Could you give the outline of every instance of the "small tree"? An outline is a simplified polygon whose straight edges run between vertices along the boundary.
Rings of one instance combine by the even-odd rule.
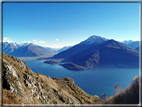
[[[120,84],[117,84],[113,90],[114,91],[114,95],[120,93],[118,92],[122,92],[122,86],[121,88]]]
[[[38,71],[37,74],[38,75],[39,75]]]
[[[139,81],[139,77],[137,76],[136,75],[132,81],[132,84],[137,84]]]
[[[102,101],[103,100],[107,100],[109,98],[106,94],[102,93],[101,96]]]

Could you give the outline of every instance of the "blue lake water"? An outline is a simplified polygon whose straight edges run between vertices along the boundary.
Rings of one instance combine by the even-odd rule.
[[[114,87],[118,84],[120,84],[123,89],[127,87],[131,84],[131,82],[134,77],[139,75],[139,69],[137,68],[95,68],[89,69],[82,71],[72,71],[68,70],[57,64],[52,65],[50,64],[43,63],[43,61],[39,60],[34,60],[30,61],[26,61],[27,65],[32,69],[32,71],[36,73],[37,72],[46,75],[50,76],[51,78],[56,77],[63,78],[67,77],[71,77],[74,81],[76,85],[77,85],[86,92],[91,95],[98,95],[100,98],[101,94],[101,93],[105,93],[108,96],[112,96],[114,92],[113,91]]]

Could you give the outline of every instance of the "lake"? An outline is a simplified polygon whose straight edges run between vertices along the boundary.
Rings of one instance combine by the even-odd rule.
[[[32,60],[30,61],[25,61],[27,64],[32,70],[32,71],[36,73],[37,72],[46,75],[50,76],[51,78],[56,77],[60,78],[71,77],[74,81],[76,85],[77,85],[86,92],[91,95],[99,95],[97,96],[101,97],[101,94],[104,93],[108,96],[113,96],[114,92],[113,91],[114,87],[118,84],[120,84],[123,89],[127,87],[131,84],[131,82],[134,77],[139,75],[139,68],[95,68],[89,69],[82,71],[72,71],[68,70],[57,64],[51,65],[52,64],[43,63],[43,60]]]

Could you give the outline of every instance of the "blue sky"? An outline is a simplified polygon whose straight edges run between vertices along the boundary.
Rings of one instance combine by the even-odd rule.
[[[65,46],[74,45],[86,39],[92,35],[96,35],[104,37],[108,39],[114,39],[119,41],[128,40],[133,40],[135,41],[140,39],[139,18],[139,3],[3,3],[3,37],[4,41],[9,40],[7,41],[12,41],[20,43],[26,42],[30,42],[34,43],[38,45],[52,47],[56,48]]]

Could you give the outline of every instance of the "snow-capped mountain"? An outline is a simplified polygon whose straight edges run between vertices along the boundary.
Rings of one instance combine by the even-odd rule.
[[[3,41],[3,46],[9,46],[7,45],[14,47],[19,47],[21,45],[19,43],[15,42],[11,42],[5,41],[4,43]]]
[[[63,51],[53,56],[53,58],[61,58],[63,59],[62,62],[70,62],[80,66],[82,66],[85,68],[90,68],[100,66],[110,66],[129,67],[127,66],[131,67],[133,66],[138,67],[139,65],[139,53],[135,50],[130,47],[127,46],[119,42],[112,39],[111,40],[101,37],[93,35],[94,36],[92,36],[76,45],[71,47],[70,49]]]
[[[109,40],[107,39],[106,38],[94,35],[93,35],[91,36],[87,39],[81,42],[80,44],[85,44],[88,45],[96,43],[94,44],[96,44]]]
[[[14,56],[19,57],[27,57],[42,56],[46,55],[48,56],[56,54],[57,52],[50,50],[38,45],[31,43],[28,42],[20,44],[15,42],[3,42],[3,53]]]
[[[31,44],[32,44],[34,43],[26,42],[19,45],[21,46],[25,46]]]
[[[102,37],[93,35],[94,36],[91,36],[87,39],[83,41],[76,45],[75,45],[68,49],[59,53],[56,55],[54,55],[54,58],[63,58],[71,56],[85,50],[86,49],[92,46],[93,45],[97,45],[105,41],[107,41],[107,39]]]
[[[5,41],[7,42],[3,42],[3,52],[10,54],[11,53],[16,49],[20,47],[20,44],[19,44],[15,42],[9,42]],[[1,47],[1,46],[0,45],[0,47]]]

